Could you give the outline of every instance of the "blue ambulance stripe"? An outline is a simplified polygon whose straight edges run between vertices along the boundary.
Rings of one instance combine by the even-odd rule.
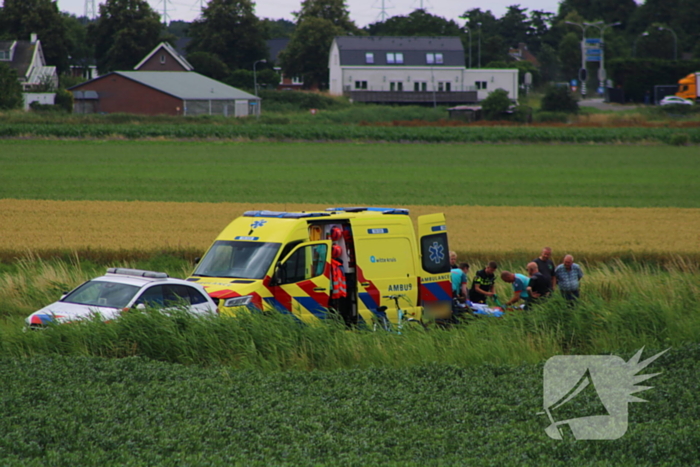
[[[435,283],[423,283],[422,285],[426,287],[436,298],[439,301],[451,301],[452,299],[438,283],[434,282]]]
[[[360,298],[366,307],[374,313],[376,313],[376,309],[378,305],[374,300],[369,293],[363,292],[358,294]]]
[[[327,310],[311,297],[294,297],[299,303],[311,313],[315,316],[320,319],[326,319],[327,315]]]
[[[270,305],[277,311],[283,314],[290,315],[298,322],[302,323],[301,322],[298,317],[285,308],[276,298],[272,297],[267,297],[263,299],[266,303]]]

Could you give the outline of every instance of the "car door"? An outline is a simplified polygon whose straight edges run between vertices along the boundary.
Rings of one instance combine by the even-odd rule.
[[[447,228],[445,217],[443,213],[418,216],[418,223],[420,263],[420,293],[422,304],[426,312],[435,317],[442,317],[451,314],[452,295]]]
[[[325,319],[328,308],[331,284],[330,279],[330,241],[320,241],[300,244],[291,251],[277,266],[274,275],[272,292],[280,305],[302,321],[312,321],[316,319]]]

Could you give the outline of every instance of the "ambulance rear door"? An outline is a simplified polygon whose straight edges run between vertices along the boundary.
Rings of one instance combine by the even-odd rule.
[[[412,246],[412,224],[408,215],[387,215],[380,217],[351,219],[355,248],[358,301],[358,314],[363,322],[370,325],[374,319],[385,317],[395,324],[399,320],[395,301],[386,297],[394,295],[399,296],[399,306],[411,317],[418,311],[417,296],[416,258]],[[383,306],[388,307],[384,313],[378,310]]]
[[[420,280],[420,298],[426,312],[431,311],[434,317],[443,317],[451,314],[452,298],[452,293],[447,228],[444,213],[437,213],[418,217],[418,245],[420,266],[419,270]]]

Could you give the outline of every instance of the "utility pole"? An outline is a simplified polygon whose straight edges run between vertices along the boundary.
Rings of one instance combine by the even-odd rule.
[[[95,4],[95,0],[85,0],[85,4],[84,15],[88,20],[93,20],[96,18],[97,14],[96,6]]]

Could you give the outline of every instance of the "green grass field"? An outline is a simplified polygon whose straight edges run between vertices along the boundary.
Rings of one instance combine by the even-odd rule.
[[[237,371],[224,367],[186,367],[139,359],[60,358],[0,359],[0,400],[4,409],[0,421],[0,457],[4,466],[112,466],[123,465],[230,466],[307,465],[372,466],[376,465],[603,466],[699,465],[700,414],[698,346],[672,350],[655,361],[644,373],[664,372],[647,383],[654,388],[637,395],[650,402],[629,404],[628,432],[617,441],[551,440],[544,431],[550,421],[542,413],[542,364],[509,367],[488,365],[466,368],[435,364],[403,369],[380,368],[348,371],[263,373],[255,371]],[[603,414],[600,406],[580,397],[569,402],[566,413]],[[643,358],[655,354],[646,348]],[[627,361],[632,354],[621,355]]]
[[[412,144],[163,142],[87,141],[7,141],[0,141],[0,198],[75,200],[120,200],[225,202],[311,202],[357,204],[488,205],[674,207],[700,207],[700,161],[695,147],[608,145],[512,145]]]

